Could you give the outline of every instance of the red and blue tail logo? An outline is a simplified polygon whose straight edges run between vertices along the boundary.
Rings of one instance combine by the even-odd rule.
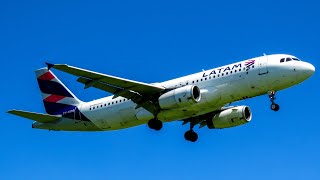
[[[42,96],[42,97],[46,111],[48,114],[57,115],[62,115],[66,113],[67,112],[74,111],[78,110],[77,106],[83,103],[63,84],[51,71],[46,68],[43,68],[35,71],[36,73],[37,79]]]

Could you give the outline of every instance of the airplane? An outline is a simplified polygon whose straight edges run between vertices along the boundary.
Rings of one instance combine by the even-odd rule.
[[[64,64],[54,64],[46,63],[48,66],[35,71],[45,109],[47,114],[16,110],[11,110],[7,113],[33,120],[32,128],[51,130],[76,131],[100,131],[119,130],[145,124],[150,128],[157,131],[162,130],[163,123],[181,120],[183,125],[190,123],[190,129],[183,134],[187,141],[194,142],[198,140],[198,135],[193,129],[197,124],[201,128],[206,126],[210,129],[218,129],[229,128],[242,125],[251,121],[252,117],[251,109],[247,106],[229,106],[231,103],[258,96],[267,94],[271,102],[270,108],[274,111],[278,111],[280,107],[276,102],[276,92],[297,85],[310,77],[315,73],[315,68],[312,64],[302,61],[294,56],[286,54],[274,54],[257,57],[205,71],[159,83],[145,83],[126,79],[91,71]],[[52,72],[52,68],[78,77],[77,81],[85,85],[84,89],[92,87],[111,93],[111,96],[88,102],[84,102],[78,99]]]

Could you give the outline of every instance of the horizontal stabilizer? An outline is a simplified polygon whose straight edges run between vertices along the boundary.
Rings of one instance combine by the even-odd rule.
[[[22,117],[39,122],[44,123],[48,123],[53,122],[61,118],[61,115],[53,115],[37,113],[24,111],[18,110],[9,110],[8,113]]]

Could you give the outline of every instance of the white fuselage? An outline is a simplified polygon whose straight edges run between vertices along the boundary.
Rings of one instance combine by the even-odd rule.
[[[282,54],[280,55],[271,55],[258,57],[198,73],[156,84],[167,89],[173,89],[188,85],[195,85],[199,87],[201,91],[201,100],[193,105],[179,108],[161,110],[157,116],[160,121],[167,122],[194,117],[215,111],[229,103],[265,94],[272,90],[277,91],[293,86],[303,81],[312,75],[312,66],[308,63],[300,61],[291,61],[280,63],[280,59],[294,56]],[[144,124],[154,117],[151,113],[141,107],[136,108],[137,104],[128,99],[121,97],[114,98],[110,96],[104,98],[81,104],[79,108],[83,115],[87,117],[91,122],[75,120],[65,119],[60,120],[59,123],[43,125],[35,123],[33,127],[38,128],[57,130],[78,130],[87,131],[110,130],[121,129]]]

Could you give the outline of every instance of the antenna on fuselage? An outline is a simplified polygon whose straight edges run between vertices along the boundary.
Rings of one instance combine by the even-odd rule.
[[[267,54],[263,53],[264,56],[267,56],[265,55]]]

